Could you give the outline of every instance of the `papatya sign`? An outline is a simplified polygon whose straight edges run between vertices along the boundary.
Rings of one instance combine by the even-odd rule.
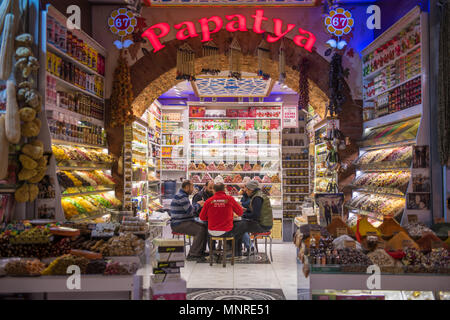
[[[157,52],[166,46],[159,41],[164,37],[167,36],[170,30],[170,24],[163,22],[151,26],[142,33],[142,37],[147,38],[150,42],[154,49],[153,52]],[[211,35],[218,32],[222,29],[224,22],[220,16],[213,16],[209,18],[202,18],[198,20],[201,30],[202,42],[207,42],[212,40]],[[274,18],[273,21],[273,31],[274,35],[267,35],[267,41],[272,44],[284,37],[297,26],[289,23],[283,31],[283,20]],[[179,31],[175,34],[178,40],[185,40],[189,38],[194,38],[200,35],[196,32],[195,23],[191,21],[185,21],[172,26]],[[240,14],[226,15],[225,18],[229,21],[225,27],[227,31],[231,32],[244,31],[248,31],[246,17]],[[295,44],[311,52],[316,39],[312,33],[301,28],[298,28],[298,35],[294,36],[293,40]],[[262,26],[263,21],[267,21],[268,17],[264,17],[264,10],[259,9],[251,16],[254,20],[253,27],[253,32],[260,34],[265,32]],[[209,23],[214,24],[214,28],[210,31]]]

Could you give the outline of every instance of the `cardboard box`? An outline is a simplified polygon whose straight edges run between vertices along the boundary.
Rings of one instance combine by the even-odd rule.
[[[180,273],[180,268],[178,267],[174,267],[176,268],[153,268],[153,274],[173,274]]]
[[[176,273],[174,274],[163,274],[151,275],[151,284],[154,283],[159,283],[167,281],[177,281],[181,279],[181,275],[180,273]]]
[[[184,261],[185,259],[185,257],[184,252],[157,252],[156,255],[156,260],[161,262],[176,261]]]
[[[179,267],[177,268],[184,267],[185,263],[184,261],[172,261],[168,262],[160,261],[153,260],[152,263],[153,268],[174,268]]]
[[[174,246],[172,247],[179,246],[184,246],[184,241],[179,239],[167,239],[157,238],[152,241],[153,245],[158,246]]]
[[[159,283],[151,283],[151,292],[152,300],[185,300],[187,291],[186,281],[184,279],[180,279],[176,281],[167,281]]]

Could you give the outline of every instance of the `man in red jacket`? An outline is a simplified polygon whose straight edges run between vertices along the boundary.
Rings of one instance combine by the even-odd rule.
[[[200,220],[208,222],[208,231],[211,236],[232,236],[233,222],[234,213],[241,217],[243,213],[243,209],[233,197],[225,194],[225,186],[222,182],[214,185],[215,194],[205,202],[200,214]]]

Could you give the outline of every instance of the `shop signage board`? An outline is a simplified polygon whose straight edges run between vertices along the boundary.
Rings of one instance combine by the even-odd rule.
[[[134,30],[137,24],[137,20],[135,17],[134,13],[129,10],[125,8],[119,8],[121,9],[114,10],[111,15],[108,19],[108,25],[111,32],[118,35],[122,37],[131,34]]]
[[[247,17],[241,14],[225,15],[225,21],[219,16],[204,17],[196,21],[186,21],[173,25],[174,29],[178,30],[176,34],[176,38],[181,41],[191,38],[201,37],[201,42],[213,41],[212,35],[220,31],[224,27],[228,32],[233,33],[240,31],[244,32],[249,31],[247,28],[247,19],[253,19],[253,23],[252,32],[259,34],[263,34],[268,31],[263,28],[263,22],[270,23],[268,18],[264,16],[264,9],[257,9],[251,17]],[[298,33],[292,37],[293,42],[298,46],[312,53],[316,38],[314,34],[299,27],[297,29],[295,24],[288,23],[278,18],[272,19],[273,27],[273,35],[268,33],[265,40],[269,43],[274,43],[285,37],[289,33],[294,32]],[[153,48],[153,52],[158,52],[166,46],[162,43],[164,37],[168,35],[171,30],[171,26],[166,22],[161,22],[151,26],[144,31],[141,36],[149,41]],[[196,28],[196,23],[200,24],[201,34],[197,33]],[[210,25],[214,25],[211,31]]]
[[[337,9],[330,10],[329,15],[325,19],[324,23],[326,28],[329,33],[339,37],[344,35],[350,33],[354,25],[354,20],[350,11],[346,10],[342,8],[335,8]]]
[[[298,116],[298,107],[296,106],[283,106],[283,118],[282,116],[283,122],[283,128],[298,128],[298,120],[297,122]]]

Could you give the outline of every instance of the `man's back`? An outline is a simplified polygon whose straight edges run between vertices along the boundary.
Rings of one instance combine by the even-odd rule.
[[[225,194],[225,192],[219,191],[221,192],[216,192],[216,194],[205,202],[205,204],[200,214],[200,219],[204,221],[208,221],[208,229],[214,231],[230,231],[233,227],[233,212],[240,216],[241,216],[243,212],[242,207],[238,204],[234,198]]]

